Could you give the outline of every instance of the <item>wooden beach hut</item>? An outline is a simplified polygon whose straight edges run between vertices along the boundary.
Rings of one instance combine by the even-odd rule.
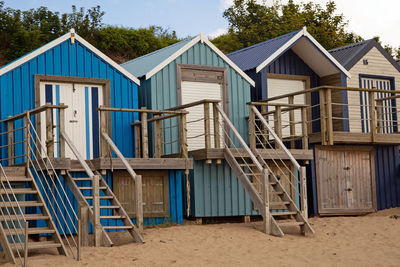
[[[113,242],[108,235],[109,231],[128,230],[137,242],[144,242],[141,233],[143,225],[176,223],[183,224],[182,197],[182,177],[184,172],[192,167],[192,160],[178,155],[162,159],[160,155],[154,158],[148,158],[146,151],[150,149],[146,138],[148,126],[156,122],[147,121],[147,117],[158,116],[163,120],[163,116],[178,117],[187,115],[184,111],[139,110],[138,88],[141,81],[71,30],[64,35],[1,68],[0,72],[1,168],[0,172],[1,186],[0,242],[7,258],[14,262],[30,249],[57,248],[61,254],[80,254],[75,252],[79,242],[75,234],[82,237],[83,246],[88,244],[88,232],[94,232],[94,245],[112,246]],[[139,127],[140,133],[135,136],[131,125],[140,118],[141,122]],[[31,238],[41,236],[37,242],[28,241],[19,234],[25,234]],[[179,149],[186,150],[184,144]]]

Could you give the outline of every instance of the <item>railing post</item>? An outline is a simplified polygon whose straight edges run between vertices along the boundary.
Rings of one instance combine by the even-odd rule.
[[[186,114],[187,113],[184,113],[179,116],[179,123],[180,135],[179,133],[180,153],[182,158],[188,158],[188,153],[187,134],[187,133]]]
[[[82,226],[81,221],[82,220],[78,219],[78,236],[77,253],[77,260],[80,261],[81,259],[81,254],[82,238]]]
[[[302,148],[304,149],[308,149],[308,137],[307,120],[307,109],[306,107],[302,107],[301,110],[302,129]]]
[[[24,267],[27,267],[28,265],[28,248],[29,232],[29,222],[26,221],[25,223],[24,242]]]
[[[376,112],[375,107],[376,109],[375,97],[375,93],[373,92],[368,92],[369,102],[369,107],[370,125],[371,137],[371,141],[374,142],[376,141],[377,129],[376,116]]]
[[[308,217],[307,195],[306,180],[306,168],[303,166],[301,166],[299,170],[300,178],[300,185],[301,203],[301,210],[305,219],[309,218]]]
[[[262,172],[262,197],[264,204],[265,210],[262,212],[264,216],[263,221],[263,227],[264,233],[269,234],[271,234],[271,220],[270,209],[269,190],[269,173],[268,169],[264,168]]]
[[[100,132],[107,132],[107,112],[103,110],[100,110]],[[103,139],[101,137],[100,139],[100,153],[101,153],[100,157],[102,158],[106,158],[107,156],[107,145]],[[101,105],[100,109],[102,107]]]
[[[249,118],[248,122],[249,134],[249,147],[252,149],[256,149],[256,145],[257,141],[256,142],[255,119],[255,115],[252,109],[253,105],[251,103],[249,106]]]
[[[262,145],[267,146],[268,142],[268,132],[267,128],[263,123],[261,127],[262,132],[262,136],[265,138],[263,140],[264,144]],[[262,105],[261,108],[261,112],[262,116],[266,116],[267,121],[269,118],[269,116],[263,115],[267,113],[267,107],[266,105]]]
[[[142,176],[140,175],[136,175],[135,189],[136,197],[135,195],[136,205],[136,222],[140,233],[144,232],[143,231],[143,212],[142,193]]]
[[[52,109],[48,107],[45,112],[46,116],[46,142],[47,156],[50,158],[54,157],[54,147],[53,130],[52,113]]]
[[[383,133],[382,120],[382,109],[383,101],[378,99],[376,101],[376,114],[377,118],[376,123],[377,121],[377,133]]]
[[[11,120],[7,122],[8,140],[8,165],[10,166],[14,165],[14,121]]]
[[[222,148],[221,147],[221,139],[220,130],[220,126],[219,121],[220,123],[219,117],[219,113],[217,107],[218,103],[217,102],[213,102],[213,118],[214,136],[214,145],[216,149]],[[221,159],[217,159],[216,162],[216,164],[221,164]]]
[[[65,130],[65,109],[66,108],[63,107],[59,108],[59,114],[58,118],[59,126],[58,124],[59,129],[59,133],[66,131]],[[59,136],[59,154],[60,158],[65,158],[65,142],[64,138],[61,138],[61,136]],[[59,105],[64,106],[64,102]]]
[[[155,120],[154,134],[155,138],[155,155],[153,155],[157,158],[161,158],[163,152],[162,141],[162,120],[158,119],[159,120]],[[154,118],[158,118],[160,117],[159,115],[155,115]]]
[[[134,125],[135,141],[135,157],[137,158],[141,158],[141,141],[140,134],[141,130],[140,128],[140,124],[136,124]],[[135,123],[139,123],[138,119]]]
[[[93,193],[93,206],[94,224],[95,224],[93,228],[94,230],[94,239],[95,247],[97,247],[101,246],[101,236],[102,236],[100,220],[100,198],[99,185],[99,181],[100,179],[98,175],[94,175],[92,179]]]
[[[321,130],[320,128],[321,134],[321,141],[322,145],[327,145],[327,136],[326,117],[326,105],[325,94],[325,90],[326,89],[322,88],[319,90],[320,118],[320,124]]]
[[[30,112],[26,112],[26,115],[24,119],[25,129],[25,154],[26,166],[26,170],[29,170],[30,150]]]
[[[282,140],[282,118],[281,107],[282,106],[278,105],[275,107],[274,118],[274,125],[275,131],[279,139]],[[279,142],[275,142],[275,149],[279,149],[280,147],[281,146],[277,143]]]
[[[210,123],[210,106],[209,102],[205,102],[203,106],[204,108],[204,120],[205,138],[205,149],[207,150],[211,148],[211,135],[210,130],[211,132]],[[211,163],[211,161],[208,162],[208,159],[207,162],[207,163]]]
[[[141,115],[141,121],[142,139],[142,148],[143,158],[147,158],[149,157],[148,150],[148,129],[147,114],[146,112],[142,112]],[[142,107],[141,109],[146,111],[146,107]]]
[[[89,247],[89,239],[88,241],[89,233],[88,226],[89,220],[88,222],[89,214],[89,209],[87,205],[83,201],[79,201],[78,204],[78,209],[79,207],[78,213],[79,219],[81,223],[81,246],[87,247],[88,245]]]
[[[333,121],[332,116],[333,118],[332,107],[332,92],[330,88],[329,87],[326,91],[326,106],[327,110],[326,114],[327,120],[327,129],[328,143],[329,145],[333,145],[334,142],[333,137]]]
[[[296,127],[295,120],[295,112],[294,108],[291,108],[289,111],[289,117],[290,135],[290,144],[292,149],[296,148],[295,147],[295,138],[296,132],[295,125]],[[294,96],[292,95],[288,97],[288,103],[290,104],[294,104]]]

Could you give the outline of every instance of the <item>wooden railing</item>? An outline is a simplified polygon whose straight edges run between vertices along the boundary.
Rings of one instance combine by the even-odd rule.
[[[302,110],[302,124],[306,124],[310,142],[319,142],[325,145],[331,145],[337,142],[358,142],[367,143],[372,142],[395,143],[400,143],[399,128],[398,109],[397,98],[400,98],[400,91],[392,90],[371,89],[327,86],[322,86],[306,90],[296,92],[258,101],[260,103],[267,103],[277,105],[277,102],[282,105],[292,105],[294,97],[300,98],[309,105]],[[303,120],[306,115],[306,121]]]

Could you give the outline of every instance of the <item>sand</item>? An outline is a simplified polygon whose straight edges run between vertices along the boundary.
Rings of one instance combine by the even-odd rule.
[[[203,266],[207,265],[218,266],[386,266],[400,266],[400,207],[364,216],[350,217],[337,217],[311,218],[310,221],[316,232],[315,235],[305,237],[300,235],[288,234],[281,238],[266,235],[261,232],[261,221],[248,224],[240,223],[235,223],[204,225],[196,225],[189,221],[183,226],[146,229],[144,235],[146,243],[142,245],[132,243],[131,237],[125,232],[112,235],[113,240],[117,243],[114,247],[104,248],[85,247],[82,251],[82,261],[78,262],[70,258],[53,254],[39,254],[31,256],[29,266],[134,266]],[[14,266],[9,263],[3,266]]]

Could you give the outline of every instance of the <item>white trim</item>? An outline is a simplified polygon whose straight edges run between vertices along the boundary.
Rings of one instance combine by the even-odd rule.
[[[303,36],[309,38],[309,39],[327,58],[337,67],[349,78],[351,78],[351,74],[324,48],[323,48],[321,44],[318,43],[306,29],[306,27],[302,27],[304,28],[300,31],[282,46],[274,53],[258,66],[257,65],[256,71],[257,73],[274,60],[283,52],[288,48],[295,42]]]
[[[194,38],[189,42],[173,54],[166,59],[161,63],[151,70],[145,74],[145,78],[146,80],[148,79],[178,57],[195,44],[201,40],[201,34],[200,34]]]
[[[138,85],[140,85],[140,80],[126,70],[107,56],[99,50],[85,40],[77,34],[76,34],[72,28],[71,31],[56,39],[36,50],[11,63],[0,70],[0,76],[15,68],[28,61],[36,57],[50,49],[58,45],[66,40],[70,38],[74,38],[77,40],[102,59],[119,71],[130,79]]]
[[[203,33],[200,33],[199,35],[192,40],[187,44],[173,54],[146,74],[145,77],[146,80],[153,76],[153,75],[159,71],[178,57],[194,45],[200,41],[201,42],[206,44],[231,67],[242,76],[245,80],[251,84],[251,86],[255,87],[255,82],[245,73],[232,61],[224,54],[217,47],[211,43],[207,37],[205,37]]]
[[[24,63],[32,59],[41,54],[54,47],[68,39],[72,35],[69,33],[67,33],[62,36],[37,49],[30,53],[11,63],[0,69],[0,76],[15,68]]]
[[[220,50],[207,39],[209,38],[205,38],[204,42],[216,53],[229,65],[237,72],[248,82],[254,87],[255,87],[255,82],[245,73],[231,60]]]
[[[258,73],[260,71],[270,63],[276,58],[283,52],[287,49],[295,42],[300,38],[303,36],[303,31],[300,31],[288,41],[276,51],[256,68],[256,73]]]

